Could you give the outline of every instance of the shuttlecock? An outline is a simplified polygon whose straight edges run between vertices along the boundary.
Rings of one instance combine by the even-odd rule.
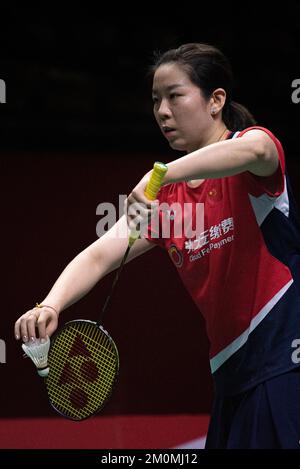
[[[48,360],[48,353],[50,345],[50,340],[48,335],[46,339],[41,339],[37,338],[26,343],[22,343],[22,348],[27,356],[30,357],[34,364],[36,365],[38,374],[42,377],[46,377],[49,373]]]

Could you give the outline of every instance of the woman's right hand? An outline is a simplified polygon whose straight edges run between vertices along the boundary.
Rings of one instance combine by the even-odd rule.
[[[40,307],[35,307],[19,317],[15,324],[14,331],[16,340],[22,338],[23,342],[33,340],[37,337],[42,338],[50,337],[54,332],[57,328],[58,324],[58,313],[53,309],[47,306]]]

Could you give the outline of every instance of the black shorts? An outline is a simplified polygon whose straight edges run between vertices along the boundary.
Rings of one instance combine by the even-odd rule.
[[[223,448],[249,449],[260,448],[274,449],[272,448],[300,449],[300,367],[286,373],[268,380],[241,394],[231,397],[217,397],[215,400],[207,437],[205,449]]]

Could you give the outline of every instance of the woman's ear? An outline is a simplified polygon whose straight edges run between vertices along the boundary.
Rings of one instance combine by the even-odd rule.
[[[214,115],[221,111],[224,106],[226,99],[226,91],[222,88],[217,88],[217,89],[213,91],[210,101],[211,101],[211,114]]]

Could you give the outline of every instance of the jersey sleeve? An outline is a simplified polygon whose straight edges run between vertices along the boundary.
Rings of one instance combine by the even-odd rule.
[[[248,182],[253,188],[256,193],[265,193],[271,197],[277,197],[281,195],[284,190],[285,161],[285,157],[283,148],[280,141],[276,138],[274,134],[266,128],[258,126],[254,126],[245,129],[239,133],[238,137],[242,137],[244,134],[250,130],[256,129],[261,130],[267,133],[274,143],[277,149],[279,162],[278,167],[273,175],[264,177],[255,175],[249,171],[245,172],[245,176]]]

